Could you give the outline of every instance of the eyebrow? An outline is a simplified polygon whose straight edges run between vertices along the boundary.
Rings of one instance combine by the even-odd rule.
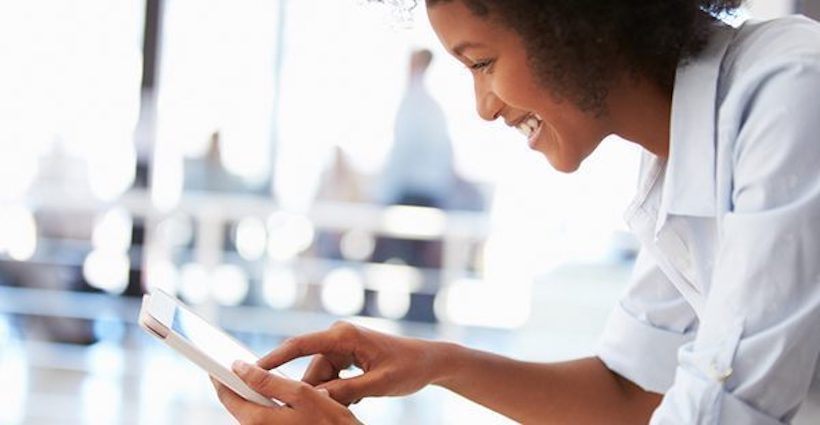
[[[485,47],[483,44],[474,42],[465,41],[458,44],[452,50],[455,55],[462,57],[465,50],[471,48],[476,48]]]

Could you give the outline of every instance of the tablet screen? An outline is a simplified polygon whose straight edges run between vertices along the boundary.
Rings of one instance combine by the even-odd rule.
[[[241,360],[253,364],[259,359],[256,355],[223,332],[195,314],[177,305],[172,325],[172,329],[195,346],[203,353],[208,355],[229,370],[234,360]]]

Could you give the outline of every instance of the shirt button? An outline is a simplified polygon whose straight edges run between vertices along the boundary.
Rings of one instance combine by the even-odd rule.
[[[721,371],[715,362],[710,364],[708,373],[709,377],[713,379],[713,380],[722,384],[733,374],[733,369],[729,368]]]

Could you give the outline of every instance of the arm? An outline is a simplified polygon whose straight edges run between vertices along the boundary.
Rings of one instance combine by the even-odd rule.
[[[442,344],[437,347],[442,356],[440,376],[436,379],[435,384],[451,390],[463,396],[522,423],[623,424],[646,423],[661,399],[659,394],[644,391],[633,383],[609,370],[599,359],[594,357],[559,363],[546,364],[522,362],[449,344]]]
[[[258,362],[261,367],[269,369],[296,358],[316,354],[302,380],[318,388],[327,390],[332,398],[344,404],[354,403],[366,396],[395,396],[413,393],[430,384],[439,385],[520,422],[529,423],[644,423],[660,400],[659,395],[641,390],[637,386],[613,373],[597,357],[562,363],[547,364],[523,362],[446,343],[391,336],[341,322],[328,330],[292,338]],[[338,373],[352,365],[360,367],[365,374],[341,380]]]
[[[681,349],[676,379],[653,418],[653,423],[728,423],[773,424],[788,423],[807,394],[820,354],[820,279],[820,161],[819,126],[817,119],[820,114],[820,59],[798,65],[773,61],[748,70],[746,79],[737,83],[737,89],[729,92],[721,111],[724,123],[721,127],[725,157],[731,155],[731,167],[722,174],[731,177],[731,204],[720,220],[721,242],[697,338]]]
[[[452,346],[443,349],[447,360],[440,363],[451,365],[451,369],[441,372],[441,378],[436,383],[524,423],[549,419],[559,423],[646,423],[673,380],[678,348],[693,338],[697,324],[695,313],[648,253],[642,249],[636,261],[627,291],[614,309],[606,328],[596,357],[552,364],[524,363]],[[514,381],[514,386],[499,384]]]
[[[430,384],[441,386],[507,416],[526,423],[530,422],[611,423],[644,423],[673,381],[678,347],[692,339],[698,322],[693,311],[648,254],[642,251],[636,262],[629,289],[615,309],[608,323],[597,357],[553,364],[529,363],[464,348],[454,344],[390,336],[342,322],[325,331],[290,338],[258,362],[261,367],[271,369],[299,357],[314,356],[303,379],[308,384],[328,390],[332,398],[346,405],[371,396],[398,396],[413,393]],[[352,365],[360,367],[365,373],[355,378],[339,379],[339,372]]]

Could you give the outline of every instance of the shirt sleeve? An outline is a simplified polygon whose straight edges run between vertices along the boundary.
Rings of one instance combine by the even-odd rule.
[[[638,255],[628,289],[611,314],[598,349],[598,357],[613,371],[635,383],[647,391],[665,393],[673,382],[679,347],[693,339],[697,326],[696,315],[690,306],[646,251],[642,250]]]
[[[797,411],[811,384],[820,351],[820,191],[820,57],[813,61],[784,64],[771,63],[746,73],[747,77],[733,86],[723,103],[719,138],[734,141],[723,154],[732,155],[731,202],[719,223],[720,242],[711,283],[696,338],[681,348],[674,383],[653,416],[651,424],[787,424]]]

